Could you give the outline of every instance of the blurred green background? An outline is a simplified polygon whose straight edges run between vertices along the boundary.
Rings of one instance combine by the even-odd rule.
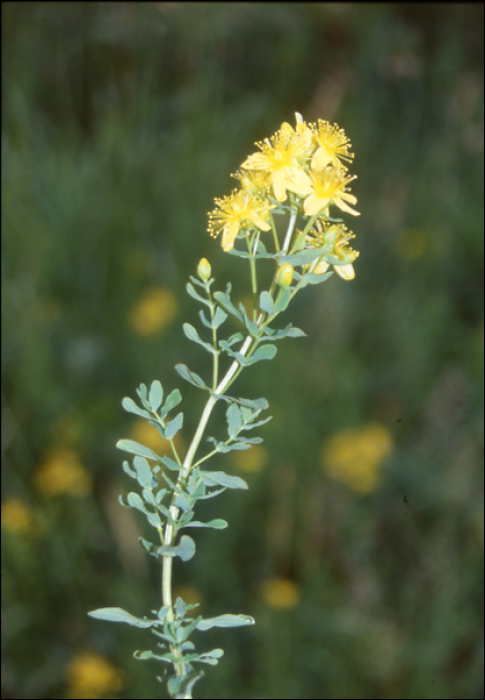
[[[182,321],[196,322],[198,309],[184,288],[200,257],[209,257],[220,289],[230,278],[243,298],[247,291],[247,269],[206,234],[208,210],[237,184],[230,176],[259,141],[301,112],[306,120],[336,120],[352,140],[360,218],[345,222],[356,232],[356,280],[347,283],[335,275],[324,285],[306,288],[287,313],[309,336],[281,342],[274,362],[259,364],[241,376],[238,395],[269,398],[273,420],[261,429],[264,446],[212,464],[247,479],[250,489],[205,502],[199,516],[226,517],[231,526],[223,532],[196,532],[198,553],[191,563],[176,565],[176,589],[188,602],[200,601],[203,616],[240,611],[257,617],[255,628],[211,631],[200,637],[200,648],[224,647],[226,657],[195,687],[198,698],[482,698],[483,694],[483,4],[135,3],[18,3],[2,3],[2,218],[3,240],[2,541],[3,623],[2,698],[166,698],[155,663],[134,661],[132,650],[148,646],[144,631],[88,619],[87,609],[119,605],[140,616],[159,606],[159,569],[137,547],[145,525],[117,502],[117,494],[129,488],[114,442],[128,436],[157,446],[155,436],[121,410],[121,398],[154,378],[183,391],[186,419],[180,448],[189,442],[202,398],[172,370],[179,361],[207,377],[208,361],[183,336]],[[213,434],[224,429],[223,410],[216,414]]]

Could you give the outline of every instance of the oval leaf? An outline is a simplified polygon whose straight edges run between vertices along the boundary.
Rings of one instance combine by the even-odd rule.
[[[122,406],[124,410],[133,414],[141,416],[145,418],[152,418],[149,412],[141,408],[129,397],[125,397],[122,401]]]
[[[119,622],[123,622],[139,628],[148,628],[158,623],[155,621],[145,620],[134,616],[120,608],[114,607],[109,608],[104,608],[91,611],[87,613],[90,617],[107,621]]]
[[[214,618],[202,619],[197,625],[197,629],[204,631],[216,627],[235,627],[251,625],[255,624],[254,618],[247,615],[243,615],[225,614],[226,615],[221,615]]]
[[[163,399],[163,389],[159,380],[154,380],[151,385],[149,395],[149,400],[153,412],[157,411],[161,404]]]
[[[137,442],[131,440],[125,439],[117,441],[116,446],[117,448],[128,452],[137,455],[144,457],[151,460],[160,461],[158,456],[153,451]]]
[[[144,488],[150,487],[152,483],[153,477],[152,471],[150,466],[147,460],[143,457],[137,455],[134,458],[133,462],[136,472],[137,480],[140,485]]]

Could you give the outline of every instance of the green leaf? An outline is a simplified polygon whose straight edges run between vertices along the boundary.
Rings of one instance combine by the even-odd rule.
[[[153,653],[152,651],[148,650],[140,651],[142,650],[137,650],[133,653],[133,657],[138,660],[150,660],[152,659],[166,662],[171,663],[173,658],[171,654],[167,654],[159,655]]]
[[[210,391],[209,387],[207,386],[199,375],[192,371],[184,364],[176,364],[175,369],[179,375],[187,381],[197,387]]]
[[[174,505],[178,508],[182,509],[183,511],[187,511],[191,510],[192,506],[192,502],[186,494],[182,492],[177,495],[174,501]]]
[[[141,408],[129,397],[125,397],[122,401],[122,406],[124,410],[130,413],[141,416],[145,418],[151,418],[151,414],[147,411]]]
[[[153,451],[137,442],[131,440],[125,439],[117,441],[116,446],[117,448],[133,454],[141,456],[151,460],[160,461],[160,458]]]
[[[260,330],[259,326],[248,317],[247,312],[241,301],[238,306],[243,316],[243,321],[250,335],[255,338],[258,338],[260,334]]]
[[[200,310],[199,313],[199,317],[200,317],[203,324],[205,326],[208,328],[212,328],[212,322],[207,318],[205,313],[204,310]]]
[[[282,288],[277,298],[275,305],[275,313],[279,313],[285,310],[288,306],[291,299],[291,291],[287,288]]]
[[[334,274],[334,270],[330,270],[323,274],[318,275],[313,273],[308,272],[302,275],[295,273],[295,279],[298,280],[298,279],[302,280],[298,285],[300,289],[305,287],[310,284],[313,285],[319,284],[325,281],[329,278]]]
[[[155,413],[161,405],[163,398],[163,389],[161,384],[159,380],[154,380],[151,385],[149,395],[149,401],[151,405],[152,411]]]
[[[304,331],[296,327],[291,327],[287,333],[288,337],[306,337],[307,335]]]
[[[270,316],[274,314],[274,300],[271,294],[267,291],[263,291],[260,295],[260,300],[259,304],[261,310],[266,312]]]
[[[217,665],[219,660],[224,654],[224,650],[216,648],[208,652],[204,652],[200,654],[198,659],[193,661],[198,661],[203,663],[207,663],[211,665]]]
[[[184,561],[188,561],[194,556],[196,548],[194,540],[190,537],[184,534],[181,538],[178,548],[178,556]]]
[[[211,486],[218,485],[233,489],[242,489],[246,490],[249,488],[246,482],[240,477],[230,475],[222,471],[201,471],[201,476],[206,486]]]
[[[183,676],[173,676],[168,680],[167,687],[170,694],[173,698],[191,697],[193,688],[196,682],[204,676],[204,672],[193,672]]]
[[[180,403],[182,398],[179,390],[175,389],[170,393],[165,402],[162,408],[161,417],[163,418],[176,406]]]
[[[134,616],[122,609],[117,607],[111,607],[107,608],[103,608],[94,610],[87,613],[90,617],[107,621],[118,622],[123,622],[139,628],[148,628],[158,624],[157,620],[150,621],[150,620],[139,618]]]
[[[239,332],[238,332],[233,334],[228,338],[226,342],[228,346],[231,346],[244,340],[245,335]]]
[[[158,559],[159,557],[159,550],[160,546],[158,546],[148,541],[139,536],[138,541],[142,548],[149,554],[153,556]]]
[[[225,394],[218,394],[214,393],[214,396],[218,399],[224,400],[225,402],[230,403],[235,402],[241,406],[255,409],[264,410],[269,408],[269,404],[267,400],[263,398],[253,399],[236,398]]]
[[[215,353],[214,348],[210,344],[203,341],[200,337],[196,329],[192,325],[188,323],[183,323],[183,329],[185,334],[188,339],[199,344],[205,348],[208,351],[213,354]]]
[[[230,299],[230,293],[231,287],[229,283],[226,290],[226,294],[220,291],[216,291],[214,294],[214,297],[224,309],[225,311],[239,319],[241,322],[243,319],[243,317],[239,311],[235,307]]]
[[[174,419],[166,423],[165,428],[165,436],[167,440],[172,440],[176,433],[182,428],[183,422],[183,415],[184,415],[181,411]]]
[[[294,254],[281,257],[281,263],[289,263],[294,266],[298,266],[302,265],[309,264],[326,252],[327,249],[325,247],[321,248],[315,248],[302,250]]]
[[[236,403],[231,403],[228,408],[226,414],[228,425],[228,434],[230,438],[235,438],[237,435],[241,427],[243,422],[240,409]]]
[[[208,300],[203,298],[196,290],[193,285],[189,282],[186,286],[187,291],[189,295],[193,298],[209,307],[211,307],[214,305]]]
[[[224,651],[219,648],[217,648],[207,652],[203,652],[201,655],[206,657],[209,656],[213,658],[220,658],[224,655]]]
[[[234,400],[241,405],[246,407],[264,410],[269,408],[269,402],[264,398],[252,399],[243,399],[239,398]]]
[[[247,358],[247,364],[250,365],[262,360],[269,360],[273,359],[276,354],[277,350],[276,346],[271,344],[266,344],[257,348],[251,356]]]
[[[142,383],[137,390],[137,393],[141,399],[146,401],[148,396],[147,389],[146,385]]]
[[[234,247],[227,251],[230,255],[246,259],[252,256],[246,251],[242,251],[238,249]]]
[[[130,506],[146,514],[147,510],[145,505],[142,499],[138,493],[134,492],[131,492],[126,495],[126,500],[129,505]]]
[[[150,466],[147,460],[143,457],[137,455],[134,458],[133,462],[136,472],[136,477],[139,484],[144,488],[151,487],[153,479],[153,474]]]
[[[232,350],[227,341],[221,340],[219,343],[220,348],[230,356],[234,358],[244,367],[246,366],[246,360],[244,356],[239,352]]]
[[[137,479],[137,475],[136,471],[132,470],[128,462],[127,461],[123,461],[122,467],[125,472],[126,473],[133,478]]]
[[[182,466],[172,459],[168,457],[164,456],[165,457],[161,457],[161,461],[170,469],[174,471],[179,471],[182,467]]]
[[[211,328],[216,329],[218,329],[222,324],[228,318],[228,314],[220,307],[218,306],[215,313],[214,317],[211,323]]]
[[[188,561],[194,556],[196,548],[194,540],[190,537],[186,535],[183,535],[178,545],[174,546],[161,546],[158,552],[164,556],[174,557],[178,556],[184,561]]]
[[[179,596],[177,596],[174,606],[175,613],[177,618],[182,619],[184,618],[187,612],[197,607],[199,607],[199,603],[193,604],[188,604]]]
[[[225,628],[252,625],[255,623],[254,618],[247,615],[224,614],[213,618],[202,619],[197,625],[198,630],[205,631],[214,627],[221,627]]]
[[[207,522],[195,521],[191,521],[183,527],[199,527],[217,529],[224,529],[228,527],[227,521],[220,519],[214,519]]]

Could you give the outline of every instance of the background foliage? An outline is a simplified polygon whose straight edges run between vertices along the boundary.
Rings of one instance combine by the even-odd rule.
[[[175,567],[178,590],[190,603],[199,599],[203,616],[242,611],[258,618],[255,628],[207,632],[207,646],[223,646],[227,656],[195,689],[200,698],[482,698],[483,484],[483,8],[482,4],[130,3],[2,3],[3,384],[2,458],[3,698],[160,697],[156,666],[134,661],[132,651],[143,646],[142,632],[88,619],[86,610],[116,604],[140,616],[159,605],[159,572],[137,546],[143,523],[117,504],[117,494],[128,488],[114,444],[121,436],[143,441],[142,428],[121,410],[121,398],[155,378],[184,392],[186,444],[200,408],[197,390],[183,386],[172,365],[183,361],[203,375],[207,358],[184,338],[181,323],[196,319],[197,308],[184,289],[201,256],[209,257],[221,289],[229,278],[248,290],[240,261],[225,255],[205,231],[214,196],[226,195],[236,184],[229,177],[255,146],[299,110],[307,120],[337,120],[353,141],[358,203],[356,280],[350,284],[337,278],[301,294],[288,314],[309,336],[283,342],[273,363],[253,367],[241,379],[240,396],[267,396],[274,419],[263,428],[264,446],[231,458],[230,471],[250,481],[249,493],[227,493],[199,516],[228,518],[231,527],[223,532],[197,532],[198,554],[190,563]]]

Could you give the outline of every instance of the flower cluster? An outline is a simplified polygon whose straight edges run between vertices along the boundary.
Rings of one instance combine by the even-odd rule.
[[[214,238],[222,232],[222,246],[225,251],[231,251],[238,237],[245,237],[253,231],[274,231],[277,253],[281,248],[276,236],[273,215],[279,213],[294,212],[311,221],[312,232],[298,239],[298,245],[293,244],[292,251],[321,246],[330,242],[334,260],[327,260],[344,279],[353,279],[352,263],[359,254],[348,247],[347,242],[354,235],[343,226],[335,226],[329,215],[330,207],[335,206],[343,212],[356,216],[360,213],[353,208],[357,201],[355,196],[349,192],[349,185],[356,177],[348,172],[347,165],[353,158],[349,140],[342,129],[323,120],[307,124],[297,112],[295,129],[287,122],[270,138],[256,144],[260,151],[248,156],[234,176],[240,183],[240,187],[224,198],[215,200],[216,207],[209,215],[209,232]],[[324,261],[320,260],[318,264],[313,264],[311,271],[318,274],[324,271]],[[283,253],[290,252],[291,240],[284,240]]]

